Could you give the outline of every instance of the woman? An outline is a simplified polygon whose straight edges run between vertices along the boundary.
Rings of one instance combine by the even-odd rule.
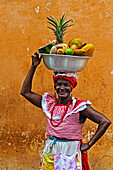
[[[76,87],[77,83],[77,77],[76,73],[68,73],[54,72],[53,78],[54,82],[54,86],[58,97],[58,99],[53,96],[52,94],[46,93],[42,96],[31,91],[32,86],[32,82],[33,76],[37,67],[41,61],[41,57],[40,59],[37,51],[32,57],[32,64],[30,69],[25,79],[22,87],[21,94],[23,96],[33,104],[42,109],[43,109],[47,117],[47,130],[46,134],[48,137],[42,155],[42,163],[40,169],[46,170],[47,169],[51,170],[52,169],[58,170],[63,169],[61,170],[75,169],[79,170],[83,169],[84,170],[88,170],[89,166],[87,160],[86,151],[90,149],[105,132],[111,123],[106,117],[97,111],[92,108],[90,102],[71,97],[72,90]],[[89,142],[83,144],[82,141],[83,138],[81,132],[83,126],[85,122],[86,118],[87,118],[98,124],[98,128],[96,132]]]

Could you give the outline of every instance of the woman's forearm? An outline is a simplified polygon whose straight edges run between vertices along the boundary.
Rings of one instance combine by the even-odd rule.
[[[103,135],[111,123],[110,120],[106,119],[106,120],[100,123],[97,130],[95,134],[88,143],[90,148],[91,147],[103,136]]]
[[[26,77],[22,86],[21,92],[21,96],[22,94],[23,96],[27,93],[31,91],[32,85],[32,81],[36,68],[36,66],[31,65],[31,67]]]

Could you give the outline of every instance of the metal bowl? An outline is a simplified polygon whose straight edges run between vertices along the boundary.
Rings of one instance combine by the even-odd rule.
[[[85,56],[76,56],[66,55],[50,54],[46,54],[40,53],[38,54],[42,55],[43,59],[43,61],[46,67],[51,70],[61,71],[72,72],[79,72],[83,70],[86,66],[89,59],[93,57]]]

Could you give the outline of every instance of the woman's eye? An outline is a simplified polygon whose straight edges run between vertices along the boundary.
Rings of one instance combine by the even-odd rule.
[[[61,86],[61,83],[57,83],[57,86]]]
[[[59,83],[56,84],[56,86],[60,86],[64,85],[66,87],[71,86],[67,83],[63,83],[63,84],[59,82]]]
[[[69,86],[69,84],[67,83],[65,83],[64,86]]]

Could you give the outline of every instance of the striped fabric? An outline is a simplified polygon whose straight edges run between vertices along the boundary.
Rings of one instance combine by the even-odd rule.
[[[67,113],[62,122],[58,127],[54,127],[52,126],[50,121],[51,115],[50,113],[54,105],[55,100],[53,95],[49,93],[45,93],[42,98],[42,107],[47,116],[47,130],[46,135],[48,136],[52,136],[50,135],[60,138],[62,138],[75,140],[79,140],[83,139],[81,131],[84,124],[85,123],[81,124],[79,120],[79,112],[87,108],[87,104],[91,105],[91,102],[82,100],[76,98],[72,98],[72,102],[69,106]],[[59,120],[62,116],[66,107],[66,105],[58,104],[55,108],[53,114],[53,119],[57,121],[56,122],[57,124]],[[76,103],[77,103],[78,103],[77,106]],[[76,106],[75,108],[75,104]]]

